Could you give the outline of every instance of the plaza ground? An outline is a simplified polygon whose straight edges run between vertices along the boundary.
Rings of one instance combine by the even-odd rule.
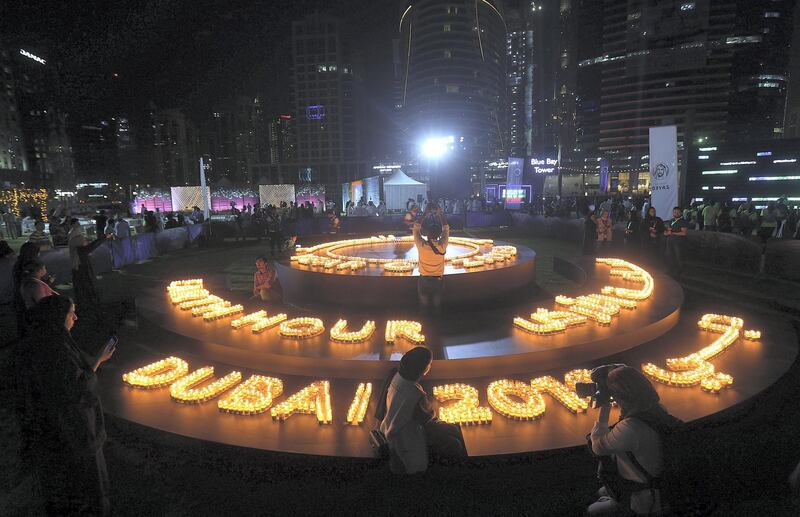
[[[301,515],[581,515],[597,487],[594,477],[595,460],[581,447],[539,453],[472,459],[461,465],[435,465],[425,474],[402,479],[391,475],[386,465],[376,461],[310,457],[238,448],[167,434],[109,417],[106,453],[112,486],[112,501],[118,515],[280,515],[290,513]],[[690,443],[685,444],[692,467],[708,473],[710,494],[720,503],[716,516],[797,515],[799,507],[791,500],[785,480],[800,457],[800,418],[796,398],[800,384],[800,360],[775,385],[744,403],[693,424]],[[185,250],[106,275],[97,283],[103,300],[114,305],[129,299],[136,290],[197,272],[226,280],[228,288],[244,294],[251,288],[253,259],[266,251],[266,244],[251,243]],[[800,288],[792,283],[765,278],[757,279],[707,267],[691,266],[683,279],[687,309],[712,306],[718,311],[743,305],[776,318],[792,319],[796,332],[800,332]],[[0,348],[0,402],[0,471],[9,474],[0,478],[0,515],[31,515],[37,511],[30,478],[24,476],[15,452],[18,439],[9,404],[10,347]],[[577,256],[580,247],[563,241],[527,238],[508,228],[469,233],[523,244],[537,251],[537,283],[549,293],[569,292],[575,286],[552,271],[552,256]],[[122,347],[126,337],[149,332],[134,326],[135,318],[124,303],[118,313],[125,322],[119,329]],[[1,317],[4,330],[12,321],[7,309]],[[92,340],[92,329],[83,329],[83,336]]]

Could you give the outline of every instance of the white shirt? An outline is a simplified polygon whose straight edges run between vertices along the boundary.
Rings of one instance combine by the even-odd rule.
[[[130,237],[130,225],[125,219],[121,219],[117,221],[115,229],[115,233],[118,238],[126,238]]]
[[[415,223],[413,227],[413,236],[419,257],[419,270],[421,276],[443,276],[445,268],[445,255],[449,240],[449,225],[442,226],[442,234],[438,240],[434,244],[438,250],[442,253],[441,255],[433,251],[430,244],[420,235],[420,223]]]
[[[635,418],[626,418],[615,425],[613,429],[609,429],[608,425],[600,422],[596,422],[591,433],[592,450],[596,455],[611,456],[615,459],[619,473],[623,478],[645,484],[647,480],[637,467],[628,458],[627,451],[632,452],[639,464],[646,469],[651,476],[656,477],[661,474],[663,467],[663,455],[661,439],[658,433],[645,423]],[[652,497],[649,490],[636,492],[631,495],[631,509],[638,513],[647,513],[652,510],[660,511],[661,507],[659,494],[656,492],[656,504],[652,505]]]
[[[424,393],[421,387],[416,383],[406,380],[398,372],[393,378],[388,389],[386,405],[387,411],[383,420],[380,425],[380,429],[386,437],[390,448],[401,460],[407,474],[426,471],[428,463],[428,456],[427,443],[424,430],[421,424],[413,419],[414,411]]]

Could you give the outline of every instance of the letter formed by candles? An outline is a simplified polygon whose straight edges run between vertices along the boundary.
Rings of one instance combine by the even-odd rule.
[[[588,407],[588,401],[575,394],[574,387],[570,388],[556,379],[550,376],[537,377],[531,381],[531,387],[535,390],[541,393],[545,393],[551,396],[573,413],[582,413],[586,411]]]
[[[346,423],[356,426],[361,424],[364,420],[371,396],[372,390],[372,383],[365,383],[361,382],[358,386],[355,394],[347,413]]]
[[[269,409],[274,399],[283,393],[283,382],[278,378],[259,375],[253,375],[248,379],[238,386],[226,397],[218,402],[218,408],[222,411],[244,415],[254,415],[262,413]]]
[[[376,325],[374,321],[368,320],[364,324],[358,331],[347,331],[348,321],[340,318],[331,329],[330,334],[331,339],[338,342],[347,343],[353,343],[365,341],[370,338],[375,331]]]
[[[541,417],[545,410],[545,404],[542,395],[527,383],[520,381],[504,379],[491,382],[487,389],[488,400],[491,407],[500,414],[512,419],[523,420],[531,420]]]
[[[249,325],[253,325],[259,321],[266,318],[267,312],[264,310],[260,310],[253,313],[248,314],[237,319],[232,320],[230,324],[232,328],[239,329]]]
[[[468,424],[490,424],[492,420],[492,414],[489,408],[479,406],[478,390],[472,386],[459,383],[433,387],[433,396],[440,402],[456,401],[452,404],[439,408],[439,418],[444,421],[461,425]]]
[[[279,328],[280,334],[284,337],[298,339],[310,338],[323,333],[325,329],[322,320],[317,318],[305,317],[298,317],[281,323]]]
[[[385,340],[387,344],[394,344],[398,338],[403,338],[419,345],[424,344],[426,338],[422,333],[422,324],[416,321],[400,320],[388,320],[385,329]]]
[[[184,403],[202,403],[215,398],[235,385],[241,380],[241,373],[237,371],[233,371],[227,375],[212,382],[202,387],[197,387],[214,376],[214,366],[205,366],[178,380],[170,386],[170,394],[173,400]]]
[[[140,388],[160,388],[171,384],[188,373],[188,363],[180,358],[171,356],[136,369],[123,375],[122,378],[124,382],[132,386]]]
[[[287,320],[288,318],[287,314],[283,313],[279,313],[270,317],[265,317],[255,322],[251,328],[252,333],[257,334],[263,332],[268,329],[276,326]]]
[[[528,332],[539,335],[547,335],[562,332],[571,327],[583,324],[588,320],[586,316],[566,311],[553,311],[543,308],[538,308],[536,312],[530,315],[530,321],[520,317],[515,317],[514,321],[514,325]]]
[[[332,420],[332,411],[330,395],[330,385],[328,380],[320,380],[312,383],[269,410],[273,419],[282,421],[287,419],[294,414],[315,414],[319,424],[330,424]]]
[[[735,317],[713,314],[705,314],[698,323],[699,327],[706,331],[722,334],[710,344],[697,352],[680,358],[670,358],[666,360],[668,370],[662,369],[651,363],[642,364],[642,369],[645,374],[657,381],[670,385],[681,387],[693,386],[699,384],[703,390],[712,393],[717,393],[723,388],[733,383],[733,377],[727,374],[715,371],[715,367],[709,361],[726,350],[737,341],[741,334],[744,324],[742,319]],[[752,339],[756,336],[760,337],[760,331],[744,331],[744,339]]]

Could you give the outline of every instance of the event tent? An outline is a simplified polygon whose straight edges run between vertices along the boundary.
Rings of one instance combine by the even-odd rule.
[[[426,184],[416,181],[405,174],[402,170],[398,169],[392,176],[384,181],[384,199],[388,210],[406,209],[406,203],[409,198],[416,200],[426,198],[428,188]]]

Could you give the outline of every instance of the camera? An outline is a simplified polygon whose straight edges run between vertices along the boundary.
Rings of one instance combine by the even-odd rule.
[[[577,382],[575,388],[576,393],[580,398],[591,397],[595,407],[605,405],[611,402],[612,397],[608,389],[607,382],[608,374],[614,369],[627,365],[621,364],[609,364],[596,367],[591,372],[591,376],[592,382]]]

